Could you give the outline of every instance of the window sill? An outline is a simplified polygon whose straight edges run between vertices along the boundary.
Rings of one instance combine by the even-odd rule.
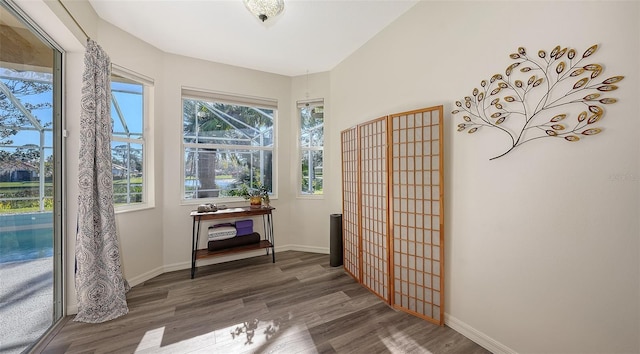
[[[324,194],[317,195],[313,194],[315,195],[308,194],[310,195],[302,194],[298,194],[296,197],[296,199],[307,200],[324,200]]]
[[[143,211],[153,209],[155,209],[155,205],[143,204],[138,204],[134,205],[129,205],[125,206],[115,207],[115,214],[123,214],[133,212]]]

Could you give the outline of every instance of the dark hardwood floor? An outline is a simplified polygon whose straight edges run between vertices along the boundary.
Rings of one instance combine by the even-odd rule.
[[[450,328],[437,326],[408,314],[392,309],[346,274],[341,267],[329,267],[329,255],[290,251],[276,253],[276,264],[271,263],[271,256],[263,256],[198,268],[195,279],[190,279],[190,269],[163,274],[133,288],[127,295],[130,313],[120,318],[101,324],[90,324],[68,321],[44,349],[43,353],[326,353],[486,353],[489,352]]]

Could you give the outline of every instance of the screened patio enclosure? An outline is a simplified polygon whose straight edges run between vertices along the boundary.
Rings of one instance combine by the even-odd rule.
[[[275,109],[256,106],[187,98],[183,96],[183,135],[184,157],[184,199],[213,198],[238,196],[238,190],[243,186],[250,188],[265,187],[269,192],[273,192],[273,177],[272,172],[274,140],[274,123]]]
[[[0,122],[0,182],[10,182],[21,183],[25,186],[15,193],[5,190],[0,195],[0,201],[4,209],[19,209],[28,205],[39,211],[45,211],[47,203],[51,204],[52,195],[52,189],[46,186],[51,183],[53,169],[52,112],[51,93],[53,89],[53,74],[44,72],[13,70],[3,66],[0,70],[0,114],[2,118]],[[37,192],[27,191],[30,185],[26,182],[37,182]]]

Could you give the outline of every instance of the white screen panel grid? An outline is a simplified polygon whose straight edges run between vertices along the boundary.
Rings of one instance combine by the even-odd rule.
[[[440,155],[442,143],[442,106],[390,116],[391,155],[394,172],[391,176],[390,198],[393,218],[391,222],[391,254],[393,286],[392,306],[439,324],[443,322],[442,265],[443,258],[442,237],[442,164]]]
[[[388,233],[386,217],[388,211],[387,204],[387,134],[386,119],[382,118],[359,125],[361,161],[360,159],[361,191],[360,195],[361,201],[361,228],[363,285],[383,299],[389,299],[388,272]]]
[[[358,173],[359,169],[358,162],[358,147],[357,130],[355,127],[342,132],[342,158],[343,180],[343,259],[344,269],[356,279],[360,281],[359,227],[358,204],[359,206],[358,189],[359,182]]]

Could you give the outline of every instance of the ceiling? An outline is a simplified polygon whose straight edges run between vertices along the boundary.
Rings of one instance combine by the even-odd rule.
[[[263,23],[248,11],[241,0],[88,0],[98,15],[104,20],[165,52],[289,76],[296,76],[311,73],[329,71],[420,0],[285,0],[285,9],[280,15]]]

